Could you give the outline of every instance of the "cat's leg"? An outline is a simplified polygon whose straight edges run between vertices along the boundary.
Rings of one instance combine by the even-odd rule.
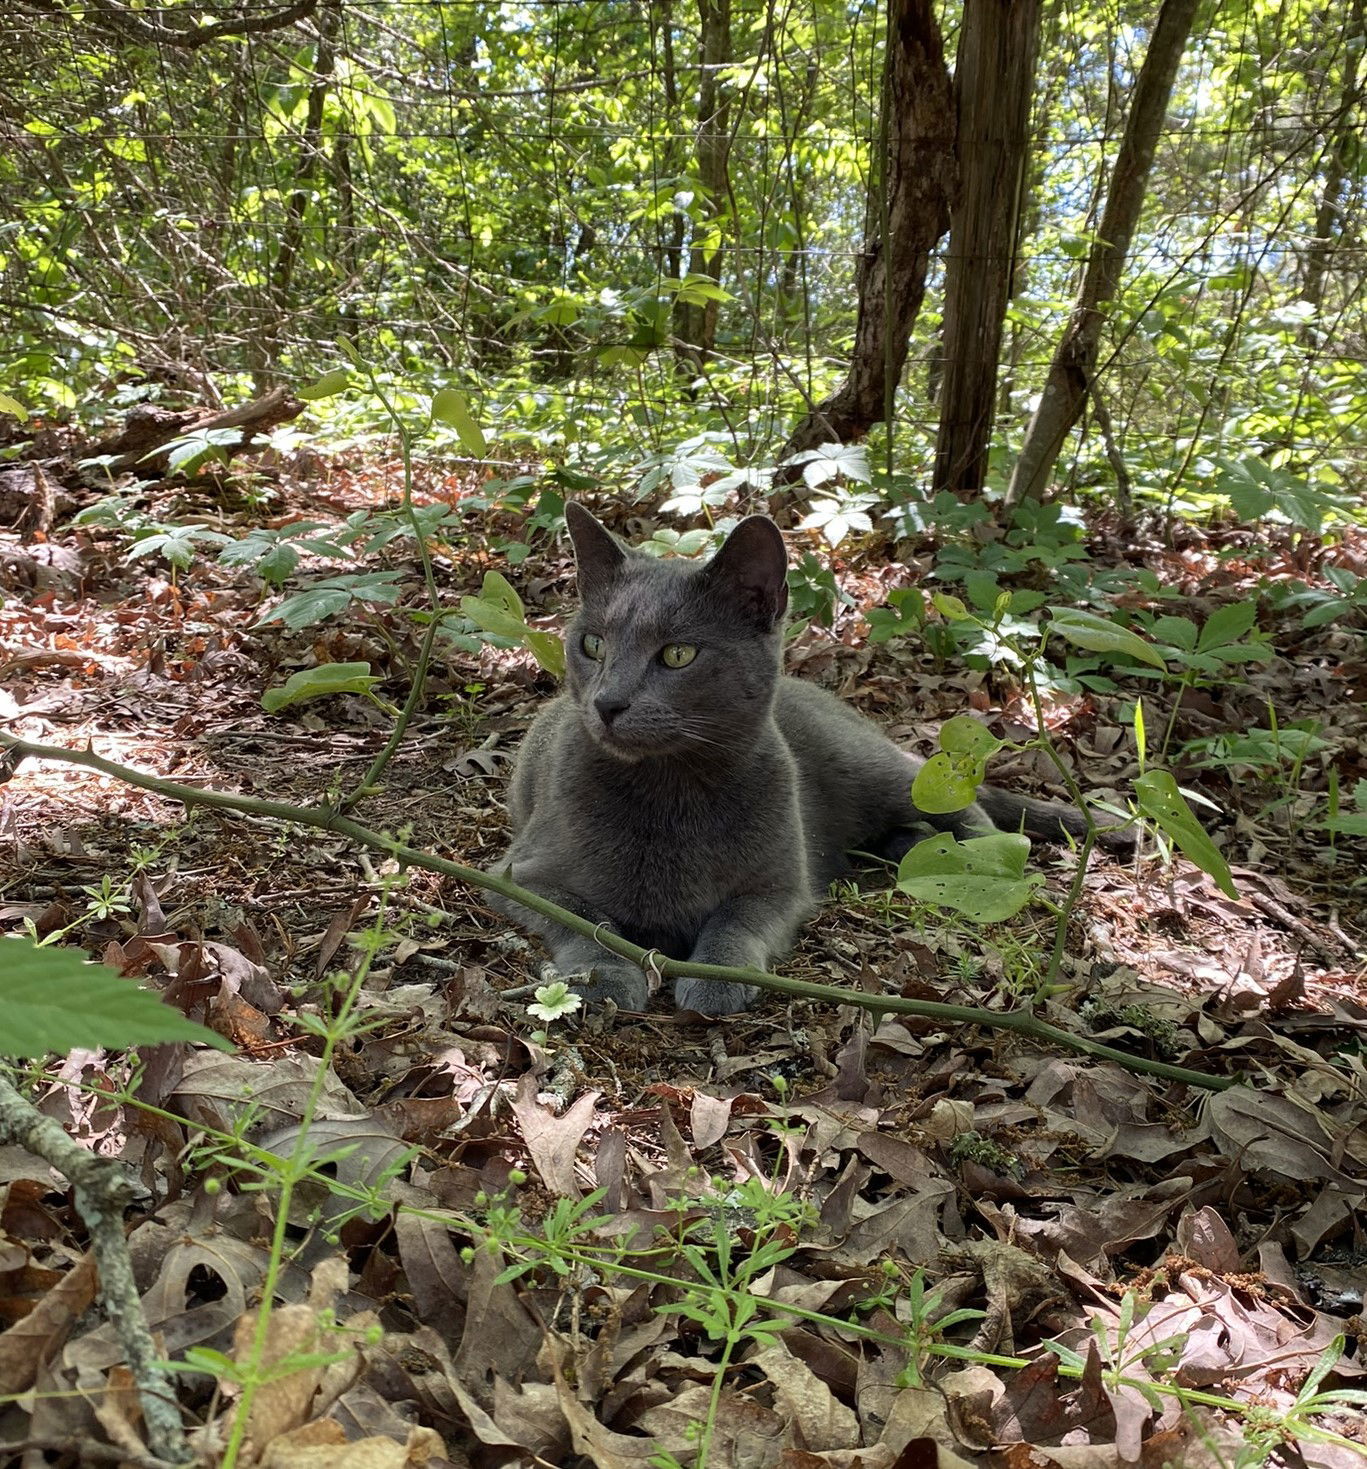
[[[788,952],[812,904],[792,895],[738,896],[725,902],[707,919],[689,957],[691,962],[766,971],[772,959]],[[757,987],[737,982],[683,976],[676,981],[675,996],[678,1008],[713,1016],[738,1013],[751,1007],[758,995]]]
[[[602,947],[595,939],[572,931],[555,920],[502,895],[488,894],[489,905],[541,938],[551,955],[553,965],[562,979],[589,1004],[600,1004],[611,999],[620,1009],[638,1011],[646,1009],[649,991],[646,978],[640,967]],[[607,932],[617,932],[611,922],[576,895],[518,874],[512,878],[528,891],[576,914]],[[512,876],[505,867],[497,875]]]

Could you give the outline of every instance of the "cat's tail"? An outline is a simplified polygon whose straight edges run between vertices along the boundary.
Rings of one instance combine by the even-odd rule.
[[[1081,840],[1087,833],[1087,820],[1076,807],[1066,803],[1044,800],[985,785],[978,792],[977,800],[997,828],[1004,831],[1024,831],[1027,835],[1041,840],[1057,842],[1067,836]],[[1108,832],[1109,818],[1102,817],[1096,824],[1102,828],[1102,839],[1105,845],[1132,845],[1132,838],[1120,831]]]

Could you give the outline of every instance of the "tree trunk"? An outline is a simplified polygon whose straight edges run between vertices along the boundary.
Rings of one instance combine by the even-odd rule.
[[[1052,362],[1041,399],[1029,425],[1006,497],[1008,505],[1042,496],[1063,443],[1082,410],[1093,379],[1106,307],[1116,293],[1144,201],[1155,150],[1199,0],[1163,0],[1142,67],[1136,80],[1132,101],[1110,182],[1097,240],[1090,252],[1078,296]]]
[[[295,170],[295,186],[288,200],[279,250],[270,275],[270,289],[277,313],[272,324],[265,326],[256,345],[258,355],[255,374],[258,387],[264,387],[268,373],[274,367],[283,344],[280,327],[291,311],[295,269],[304,244],[306,220],[313,193],[313,182],[322,159],[322,131],[326,96],[335,79],[336,55],[335,44],[341,21],[340,0],[328,0],[316,20],[318,36],[299,158]]]
[[[948,257],[943,335],[945,364],[939,395],[942,406],[936,446],[935,489],[975,495],[984,484],[994,415],[997,374],[1006,311],[1012,289],[1025,172],[1030,140],[1029,125],[1039,34],[1040,0],[966,0],[956,67],[958,146],[961,189],[953,210]]]
[[[731,208],[729,173],[730,131],[729,102],[719,72],[732,58],[731,25],[731,0],[698,0],[701,26],[696,152],[697,174],[710,216],[704,225],[695,225],[689,264],[690,273],[719,282],[722,256],[721,238],[727,231]],[[675,307],[676,351],[682,366],[691,373],[701,372],[714,349],[719,303],[712,298],[700,303],[681,301]]]
[[[858,308],[854,347],[846,381],[797,425],[780,454],[780,460],[828,442],[848,442],[859,439],[886,416],[905,362],[911,332],[922,302],[931,251],[948,229],[951,202],[957,183],[954,137],[953,85],[945,61],[942,37],[931,0],[890,0],[883,85],[884,149],[870,180],[864,248],[856,273]]]
[[[1316,215],[1313,240],[1307,249],[1301,299],[1318,310],[1323,304],[1326,277],[1337,239],[1341,237],[1345,202],[1343,196],[1350,152],[1358,143],[1361,125],[1355,117],[1364,94],[1359,70],[1364,34],[1364,0],[1354,0],[1344,29],[1344,79],[1334,131],[1323,163],[1324,183]],[[1312,323],[1307,325],[1307,337],[1313,340],[1319,335]]]
[[[681,115],[673,38],[674,26],[672,0],[660,0],[658,14],[655,6],[648,7],[652,23],[658,36],[662,59],[661,77],[666,105],[665,122],[667,137],[664,147],[665,172],[671,179],[683,172],[684,164],[675,134],[681,131]],[[683,250],[686,234],[687,218],[683,211],[677,208],[671,214],[669,236],[662,247],[663,275],[672,278],[681,278],[683,274]]]

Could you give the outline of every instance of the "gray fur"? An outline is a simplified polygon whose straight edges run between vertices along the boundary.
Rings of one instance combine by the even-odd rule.
[[[1071,809],[984,787],[980,803],[947,817],[922,813],[910,803],[909,786],[921,763],[895,746],[874,725],[819,686],[781,675],[782,628],[787,599],[785,547],[774,523],[758,516],[741,523],[709,564],[662,560],[623,548],[584,508],[571,503],[566,516],[577,559],[581,608],[568,629],[566,689],[534,721],[520,752],[509,798],[514,837],[504,868],[515,882],[645,947],[697,962],[764,969],[787,952],[850,851],[904,848],[913,829],[927,825],[964,835],[1017,826],[1047,837],[1083,825]],[[592,1002],[610,998],[626,1010],[645,1008],[647,981],[638,967],[517,904],[494,898],[492,904],[547,941],[556,967]],[[716,1016],[744,1010],[756,996],[752,986],[684,977],[674,989],[678,1007]],[[666,668],[660,653],[667,644],[694,644],[697,658],[683,668]],[[597,662],[583,650],[588,634],[603,638],[605,656]]]

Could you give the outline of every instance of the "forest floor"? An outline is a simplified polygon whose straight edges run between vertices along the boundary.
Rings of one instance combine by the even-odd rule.
[[[93,1148],[124,1156],[156,1198],[129,1238],[148,1317],[171,1358],[197,1346],[238,1354],[269,1263],[275,1192],[247,1186],[238,1161],[252,1143],[281,1156],[297,1141],[321,1046],[298,1022],[337,1004],[331,972],[361,963],[355,937],[381,920],[387,936],[364,977],[357,1030],[336,1052],[309,1131],[355,1199],[377,1184],[394,1207],[350,1211],[344,1197],[292,1217],[278,1319],[332,1365],[302,1367],[258,1399],[241,1463],[307,1464],[311,1444],[335,1466],[437,1464],[846,1466],[1154,1464],[1363,1464],[1361,1405],[1297,1397],[1364,1386],[1367,1158],[1367,897],[1360,840],[1321,831],[1331,762],[1346,793],[1367,771],[1367,640],[1351,617],[1307,630],[1298,612],[1262,610],[1271,657],[1187,691],[1174,741],[1308,720],[1323,743],[1293,767],[1178,765],[1178,781],[1206,794],[1239,899],[1183,860],[1094,858],[1070,921],[1060,992],[1041,994],[1056,920],[1038,904],[1010,923],[979,927],[894,892],[876,871],[838,889],[783,972],[849,988],[1002,1010],[1033,1004],[1053,1025],[1245,1085],[1205,1093],[995,1031],[765,996],[752,1012],[714,1024],[675,1015],[663,994],[648,1013],[543,1024],[526,1012],[538,958],[475,893],[319,830],[182,806],[74,764],[25,762],[4,789],[0,821],[0,927],[53,933],[155,988],[232,1040],[236,1055],[163,1046],[134,1077],[121,1057],[81,1051],[46,1073],[42,1107]],[[354,695],[263,713],[262,692],[319,661],[367,661],[401,703],[421,630],[400,605],[297,629],[259,620],[278,597],[258,577],[202,554],[177,575],[153,555],[130,559],[128,535],[71,520],[89,502],[75,440],[52,436],[40,447],[56,512],[0,537],[0,721],[23,738],[97,753],[147,774],[301,805],[353,787],[389,732],[383,712]],[[84,1248],[82,1221],[42,1164],[0,1147],[0,1445],[123,1444],[136,1432],[110,1330],[77,1304],[53,1315]],[[507,839],[502,796],[510,755],[554,683],[523,653],[445,649],[433,668],[425,706],[359,821],[476,868],[493,864]],[[793,641],[789,669],[832,687],[912,751],[930,754],[939,721],[970,709],[1006,739],[1032,733],[1021,692],[998,675],[937,666],[916,636],[871,646],[863,613],[931,566],[931,537],[889,569],[887,544],[846,542],[837,557],[800,532],[792,545],[829,563],[853,604]],[[282,466],[265,511],[214,479],[160,481],[141,492],[148,514],[232,533],[393,505],[397,468],[356,457]],[[1315,583],[1314,557],[1188,526],[1125,541],[1100,520],[1086,545],[1096,566],[1147,566],[1196,622],[1280,575]],[[1123,705],[1142,692],[1150,731],[1167,725],[1175,692],[1122,679],[1118,693],[1051,700],[1053,735],[1084,789],[1123,793],[1138,769]],[[434,547],[442,597],[476,593],[490,568],[510,576],[539,625],[553,629],[574,588],[565,547],[543,537],[514,569],[494,549],[518,518],[472,511],[465,535]],[[208,1463],[233,1413],[233,1389],[187,1372],[181,1402]],[[1061,796],[1037,753],[993,762],[992,781]],[[461,506],[468,483],[420,465],[418,501]],[[369,565],[404,572],[405,604],[424,605],[410,545],[397,542]],[[0,472],[0,518],[21,526],[23,455]],[[1067,897],[1076,854],[1038,848],[1053,901]],[[593,499],[615,528],[648,513]],[[92,1090],[127,1085],[121,1105],[101,1104]]]

